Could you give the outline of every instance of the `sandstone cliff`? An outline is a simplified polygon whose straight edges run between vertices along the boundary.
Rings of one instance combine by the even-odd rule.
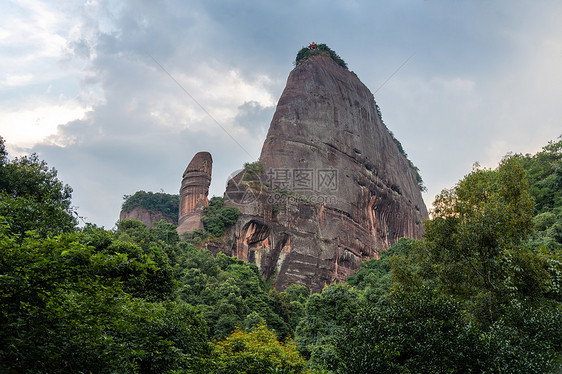
[[[230,181],[225,192],[225,204],[238,207],[242,213],[237,223],[227,234],[227,246],[224,251],[256,264],[266,278],[276,274],[276,288],[283,289],[291,283],[306,285],[316,292],[332,282],[342,281],[356,269],[362,259],[376,257],[379,250],[389,247],[401,237],[419,238],[423,232],[422,221],[428,217],[415,174],[379,116],[373,96],[354,74],[334,62],[330,57],[315,56],[298,64],[290,74],[284,91],[280,99],[261,152],[259,168],[255,168],[254,173],[241,173]]]
[[[208,192],[211,181],[212,167],[212,158],[210,153],[206,152],[199,152],[193,158],[187,167],[183,174],[180,191],[179,214],[177,231],[180,235],[194,230],[203,228],[201,217],[205,208],[208,204]]]
[[[126,219],[136,219],[142,222],[149,228],[153,226],[153,224],[163,219],[170,223],[175,224],[177,223],[169,218],[164,216],[162,212],[158,211],[149,210],[141,207],[137,207],[128,212],[122,210],[120,213],[119,221]]]

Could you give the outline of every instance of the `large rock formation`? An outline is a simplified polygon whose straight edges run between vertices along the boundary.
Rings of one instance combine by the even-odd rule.
[[[182,182],[180,190],[179,215],[177,231],[180,235],[203,227],[201,220],[204,208],[208,205],[208,201],[207,197],[211,181],[212,165],[212,158],[210,153],[206,152],[199,152],[193,158],[187,167],[183,174]]]
[[[419,238],[423,231],[422,221],[428,217],[414,171],[379,116],[373,96],[355,75],[326,56],[315,56],[298,64],[289,76],[286,87],[280,99],[260,156],[262,172],[256,166],[258,176],[241,173],[229,182],[225,195],[225,204],[238,207],[243,212],[236,225],[229,231],[225,251],[256,264],[266,278],[276,274],[276,288],[283,289],[291,283],[306,285],[316,292],[332,282],[342,281],[356,269],[362,259],[376,257],[379,251],[390,246],[401,237]]]
[[[149,229],[157,222],[163,219],[166,221],[175,225],[177,223],[169,218],[164,216],[162,212],[146,209],[142,207],[136,207],[130,211],[126,211],[122,210],[120,213],[119,221],[126,219],[135,219],[143,222]]]

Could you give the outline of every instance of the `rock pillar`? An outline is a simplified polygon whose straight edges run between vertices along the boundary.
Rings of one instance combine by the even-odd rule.
[[[206,152],[199,152],[193,158],[187,167],[183,174],[182,182],[180,190],[179,214],[177,231],[180,235],[203,227],[201,220],[204,208],[208,205],[208,199],[207,197],[211,181],[212,165],[212,158],[210,153]]]

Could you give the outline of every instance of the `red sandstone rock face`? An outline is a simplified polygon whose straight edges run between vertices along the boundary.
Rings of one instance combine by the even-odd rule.
[[[373,96],[354,74],[341,67],[328,57],[316,56],[301,63],[291,72],[273,118],[260,158],[265,170],[261,178],[262,185],[239,177],[229,183],[225,196],[225,203],[239,208],[243,214],[228,234],[229,251],[234,255],[257,264],[265,278],[277,274],[276,288],[283,289],[292,283],[305,285],[318,292],[327,284],[342,281],[359,267],[360,260],[377,256],[379,251],[389,247],[401,237],[420,238],[423,232],[422,222],[428,215],[415,176],[407,160],[400,152],[388,130],[378,116]],[[256,198],[240,200],[241,190],[248,192]]]
[[[162,213],[158,211],[153,211],[138,207],[129,212],[121,211],[119,220],[121,221],[125,219],[135,219],[139,220],[145,224],[150,229],[153,225],[153,224],[163,219],[170,223],[175,224],[170,218],[164,217]]]
[[[180,190],[179,215],[177,231],[180,235],[203,227],[201,220],[201,216],[205,207],[208,205],[207,195],[211,181],[212,165],[212,158],[210,153],[206,152],[199,152],[193,158],[183,174],[182,183]]]

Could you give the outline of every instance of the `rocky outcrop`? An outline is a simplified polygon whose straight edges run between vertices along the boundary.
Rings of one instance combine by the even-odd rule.
[[[265,278],[276,275],[276,288],[283,289],[292,283],[305,285],[317,292],[327,284],[342,281],[359,267],[360,260],[377,256],[380,250],[387,248],[401,237],[419,238],[423,232],[422,221],[428,217],[414,171],[379,116],[373,96],[355,75],[325,56],[315,56],[298,64],[290,74],[270,126],[260,157],[262,173],[242,172],[229,182],[225,195],[225,204],[238,207],[243,212],[237,223],[228,233],[226,251],[246,260],[257,264]]]
[[[203,227],[201,220],[204,208],[208,205],[208,192],[211,181],[212,165],[212,158],[210,153],[206,152],[199,152],[193,158],[184,171],[180,191],[179,214],[177,231],[180,235]]]
[[[163,219],[166,221],[175,225],[176,223],[169,218],[164,216],[161,212],[157,211],[148,210],[141,207],[137,207],[128,212],[122,210],[120,213],[119,221],[126,219],[135,219],[143,222],[149,229],[157,222]]]

